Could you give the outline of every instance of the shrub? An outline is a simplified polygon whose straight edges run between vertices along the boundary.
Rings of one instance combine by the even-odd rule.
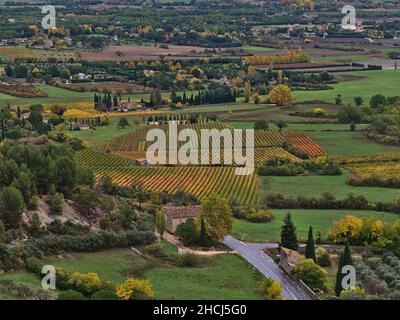
[[[108,289],[102,289],[96,292],[91,296],[91,300],[117,300],[118,298],[114,290]]]
[[[60,292],[58,296],[58,300],[85,300],[85,298],[82,293],[79,292],[74,290],[68,290],[66,291]]]
[[[345,290],[342,291],[340,295],[340,299],[343,300],[365,300],[366,296],[366,293],[364,289],[356,287],[357,288],[352,288]]]
[[[42,270],[43,264],[38,258],[34,257],[30,257],[25,260],[25,269],[28,271],[38,274],[40,274]]]
[[[155,298],[152,290],[150,282],[149,280],[142,280],[131,278],[129,278],[116,288],[116,294],[119,300],[147,300]]]
[[[316,261],[319,266],[324,267],[330,267],[331,265],[330,255],[329,254],[325,248],[319,247],[316,251]]]
[[[258,287],[258,291],[265,295],[266,299],[269,300],[282,300],[282,288],[280,283],[270,278],[263,278],[259,283]]]
[[[326,289],[327,277],[326,271],[316,264],[314,262],[312,259],[306,259],[299,261],[293,270],[293,274],[296,278],[300,279],[309,286],[314,289],[319,289],[324,290]]]
[[[68,281],[68,285],[72,288],[75,289],[80,292],[84,295],[86,296],[90,296],[95,292],[101,289],[101,281],[97,274],[96,273],[92,273],[82,274],[78,272],[74,272],[70,277]]]
[[[191,253],[185,253],[183,254],[178,256],[177,259],[176,264],[180,267],[196,267],[202,264],[204,260],[199,256],[195,254]]]

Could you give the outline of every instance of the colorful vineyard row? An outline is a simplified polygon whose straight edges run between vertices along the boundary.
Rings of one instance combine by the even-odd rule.
[[[284,149],[280,147],[265,147],[267,148],[261,147],[263,148],[256,148],[254,151],[254,156],[255,166],[257,167],[265,164],[265,162],[272,158],[286,158],[291,160],[297,162],[302,160],[288,152]],[[142,151],[117,151],[112,153],[117,156],[126,158],[134,161],[140,159],[146,159],[146,152]],[[225,164],[224,160],[224,155],[222,152],[221,156],[220,163]],[[198,158],[200,162],[202,159],[201,156],[201,151],[198,151]],[[232,151],[230,155],[233,160],[233,165],[236,165]],[[209,163],[212,163],[211,152],[209,155]],[[166,154],[166,159],[168,162],[169,156],[168,151]],[[201,162],[199,163],[201,166]],[[166,163],[169,164],[169,162]]]
[[[241,203],[246,204],[255,204],[257,201],[258,181],[255,173],[248,176],[236,176],[234,167],[209,167],[191,166],[169,167],[144,167],[122,164],[130,161],[122,158],[118,161],[116,156],[90,150],[86,150],[76,154],[76,161],[78,165],[90,168],[94,173],[97,179],[103,176],[108,176],[112,179],[114,183],[125,186],[139,185],[145,190],[159,192],[164,191],[172,193],[179,191],[183,191],[191,193],[200,199],[213,192],[228,199],[235,199]]]
[[[287,141],[297,149],[303,152],[309,156],[312,157],[317,157],[325,155],[325,154],[324,150],[309,137],[302,131],[283,131],[282,134],[287,140]]]

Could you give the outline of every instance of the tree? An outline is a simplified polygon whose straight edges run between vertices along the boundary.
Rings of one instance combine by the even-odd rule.
[[[207,233],[205,224],[204,219],[201,219],[200,236],[200,244],[202,247],[206,247],[210,245],[210,241]]]
[[[263,119],[261,120],[257,120],[254,125],[254,130],[267,130],[269,129],[269,125],[267,121]]]
[[[284,223],[282,227],[281,228],[281,246],[289,249],[296,250],[298,249],[298,244],[296,232],[296,228],[292,220],[292,218],[290,212],[285,216],[285,217],[283,221]]]
[[[274,87],[269,94],[268,97],[271,103],[276,104],[279,106],[290,105],[293,101],[293,97],[290,89],[288,86],[280,84]]]
[[[75,186],[76,182],[76,165],[73,159],[69,157],[65,156],[60,156],[56,161],[57,178],[57,182],[56,186],[57,190],[67,195],[71,193]]]
[[[31,124],[34,130],[36,130],[40,127],[39,126],[43,124],[43,118],[41,112],[37,111],[31,111],[29,115],[28,120]]]
[[[119,119],[118,126],[118,127],[124,129],[129,126],[129,121],[126,119],[128,118],[122,117]]]
[[[199,237],[197,229],[193,219],[189,219],[185,221],[185,222],[178,225],[175,232],[179,240],[181,240],[184,245],[187,246],[197,246],[199,243]]]
[[[348,244],[346,244],[344,249],[340,256],[336,278],[335,288],[335,292],[338,297],[339,297],[341,293],[344,289],[342,285],[342,281],[345,275],[346,274],[343,274],[342,270],[344,266],[354,266],[350,248]]]
[[[225,236],[231,232],[233,227],[233,217],[232,212],[227,200],[213,193],[209,196],[204,199],[201,203],[201,208],[199,213],[196,218],[197,225],[200,227],[201,219],[204,219],[205,225],[210,236],[213,242],[216,243],[222,242]]]
[[[295,277],[301,280],[313,289],[317,289],[324,290],[326,287],[327,279],[327,275],[325,270],[318,265],[311,259],[303,259],[296,265],[292,272]]]
[[[354,101],[355,105],[359,107],[360,106],[363,104],[363,98],[359,96],[358,96],[354,98]]]
[[[313,236],[313,230],[311,225],[309,228],[308,235],[307,244],[306,242],[305,256],[307,259],[311,259],[315,262],[316,262],[315,245],[314,239]]]
[[[64,197],[62,193],[56,193],[51,195],[50,196],[50,208],[52,212],[52,214],[62,214],[63,210]]]
[[[251,94],[251,86],[249,81],[246,81],[244,84],[244,93],[245,101],[247,104],[250,100]]]
[[[133,221],[136,215],[134,208],[126,201],[124,201],[121,206],[118,215],[118,219],[120,226],[126,230],[128,230],[131,226]]]
[[[285,128],[288,126],[287,123],[282,120],[279,120],[275,123],[278,128],[279,133],[280,132]]]
[[[370,107],[374,109],[379,108],[383,108],[386,104],[386,100],[385,96],[381,95],[382,94],[379,94],[372,96],[370,100]]]
[[[67,68],[65,68],[61,70],[60,73],[60,78],[67,80],[69,80],[71,77],[71,73],[69,69]]]
[[[165,230],[166,224],[166,219],[164,214],[162,210],[158,210],[156,214],[156,228],[159,233],[161,237],[161,239],[163,235]]]
[[[0,222],[0,246],[1,244],[4,240],[5,232],[5,226],[3,221],[1,219]]]
[[[4,221],[6,225],[13,226],[18,223],[22,215],[24,207],[24,200],[22,195],[20,191],[14,187],[10,186],[11,187],[5,187],[0,190],[0,219]]]
[[[42,235],[44,231],[38,214],[37,213],[33,213],[29,226],[28,230],[28,234],[32,237],[38,237]]]

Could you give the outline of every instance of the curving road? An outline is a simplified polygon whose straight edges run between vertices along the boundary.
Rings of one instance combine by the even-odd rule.
[[[227,236],[224,240],[224,244],[236,252],[250,263],[264,275],[281,283],[282,287],[282,292],[284,299],[291,300],[311,300],[307,293],[301,288],[274,262],[272,258],[263,252],[263,249],[268,248],[276,248],[278,244],[270,243],[261,244],[257,243],[245,243],[236,239],[231,236]]]

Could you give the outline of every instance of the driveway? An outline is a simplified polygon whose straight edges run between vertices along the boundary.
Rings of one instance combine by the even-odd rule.
[[[282,287],[282,292],[284,299],[291,300],[311,300],[307,293],[301,288],[274,262],[272,258],[263,252],[263,249],[268,248],[276,248],[278,244],[270,243],[261,244],[255,243],[245,243],[236,239],[231,236],[227,236],[224,240],[224,244],[234,250],[257,269],[265,276],[273,279],[281,283]]]

